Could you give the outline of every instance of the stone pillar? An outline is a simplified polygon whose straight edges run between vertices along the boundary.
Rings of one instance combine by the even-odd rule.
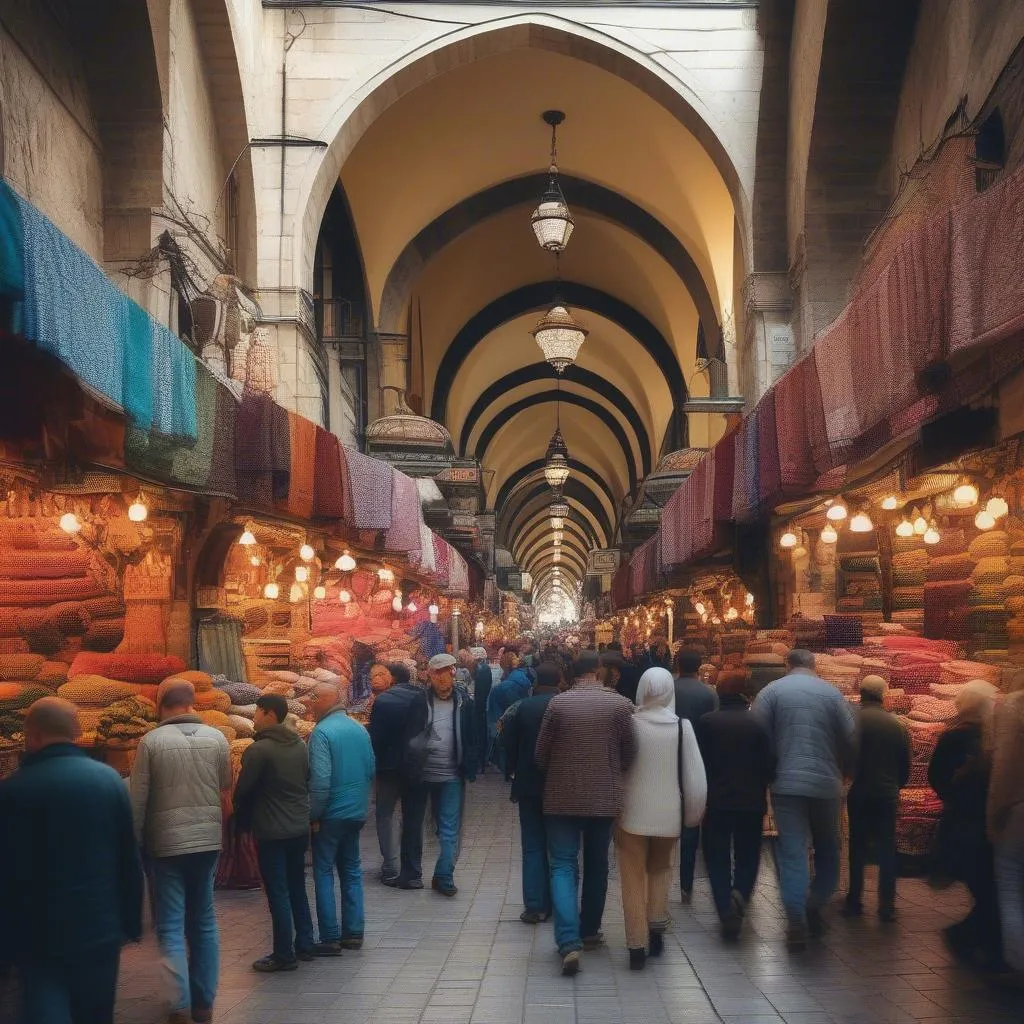
[[[380,416],[394,415],[399,410],[399,390],[403,395],[409,391],[409,337],[405,334],[377,334],[380,361],[379,372],[381,395]],[[389,389],[397,387],[398,391]]]
[[[741,362],[742,390],[751,406],[765,391],[795,361],[796,349],[791,321],[792,301],[788,274],[781,272],[756,272],[748,276],[743,286],[744,318],[745,327]]]

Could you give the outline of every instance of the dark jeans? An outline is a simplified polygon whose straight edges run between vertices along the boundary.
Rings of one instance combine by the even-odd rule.
[[[710,809],[706,814],[702,824],[702,842],[704,858],[719,919],[724,920],[731,907],[731,893],[735,889],[742,895],[745,901],[749,901],[755,886],[760,863],[763,822],[763,814],[759,811],[732,811]]]
[[[548,915],[551,910],[551,899],[547,839],[541,799],[521,799],[518,803],[522,853],[522,879],[523,901],[526,910]]]
[[[849,889],[847,901],[850,905],[860,906],[862,899],[864,870],[873,846],[879,870],[878,899],[880,909],[891,909],[895,904],[896,881],[896,826],[897,804],[895,800],[885,799],[849,800],[847,805],[849,826]]]
[[[398,771],[379,771],[376,777],[375,798],[375,812],[378,840],[382,860],[381,877],[386,878],[399,875],[400,870],[400,830],[395,817],[398,804],[401,797],[401,777]]]
[[[314,945],[313,927],[305,884],[304,868],[308,837],[304,835],[296,838],[258,842],[258,861],[272,919],[273,955],[284,960],[294,960],[296,949],[307,952]]]
[[[452,885],[461,842],[461,830],[465,783],[460,777],[442,782],[426,782],[408,786],[403,794],[402,866],[402,881],[422,878],[423,825],[428,801],[431,807],[433,820],[437,830],[440,849],[433,876],[444,882]]]
[[[563,956],[570,951],[582,949],[582,939],[595,937],[600,932],[607,891],[609,854],[613,818],[545,815],[555,936],[559,952]],[[581,896],[579,857],[581,845],[583,853],[583,879]]]
[[[776,861],[780,882],[781,895],[787,916],[792,925],[805,925],[807,906],[823,908],[832,896],[838,883],[840,856],[839,826],[841,798],[815,798],[793,795],[773,794],[773,809],[778,831],[776,846]],[[811,882],[808,852],[813,849],[814,874]]]
[[[88,953],[75,963],[58,963],[36,962],[22,964],[20,970],[25,1024],[110,1024],[113,1020],[120,951],[116,948]]]
[[[692,892],[694,883],[698,853],[701,837],[701,826],[684,827],[682,831],[680,849],[680,885],[682,890],[686,892]]]

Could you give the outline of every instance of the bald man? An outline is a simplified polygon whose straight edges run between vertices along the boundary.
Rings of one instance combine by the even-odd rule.
[[[25,720],[26,754],[18,771],[0,785],[0,902],[3,909],[3,926],[0,930],[0,965],[14,963],[21,977],[26,1019],[36,1024],[71,1021],[75,1024],[108,1024],[113,1018],[120,950],[123,943],[140,939],[142,927],[143,878],[126,785],[113,769],[91,759],[75,742],[81,732],[74,704],[50,696],[33,704]]]

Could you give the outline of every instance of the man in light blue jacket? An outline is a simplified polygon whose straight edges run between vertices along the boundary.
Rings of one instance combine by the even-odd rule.
[[[327,683],[317,688],[309,706],[318,723],[309,739],[310,815],[314,834],[312,843],[316,907],[320,941],[313,949],[317,956],[338,956],[343,949],[360,949],[363,943],[364,909],[359,841],[369,810],[371,789],[375,775],[375,759],[367,730],[350,718],[340,702],[337,688]],[[339,875],[341,890],[341,923],[340,928],[334,891],[334,871]]]
[[[824,928],[822,910],[837,888],[839,870],[839,823],[843,794],[843,781],[851,769],[856,748],[856,728],[852,708],[840,692],[814,673],[814,653],[794,648],[787,657],[788,674],[764,688],[754,702],[753,711],[760,716],[769,733],[777,758],[777,772],[771,789],[773,810],[778,830],[776,857],[783,900],[788,920],[787,944],[793,953],[806,948],[808,934],[819,938]],[[808,847],[814,847],[814,880],[809,889]]]

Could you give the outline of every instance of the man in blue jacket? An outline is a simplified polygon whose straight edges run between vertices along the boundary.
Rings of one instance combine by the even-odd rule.
[[[410,787],[411,796],[408,821],[403,829],[403,874],[399,886],[406,889],[422,888],[422,826],[428,798],[438,830],[440,850],[432,881],[432,889],[450,898],[458,894],[453,877],[459,851],[466,782],[475,780],[478,762],[473,700],[465,690],[455,686],[456,659],[449,654],[438,654],[428,664],[431,685],[428,695],[428,722],[425,731],[425,760],[419,771],[419,783]]]
[[[309,741],[310,795],[310,817],[313,824],[313,853],[314,883],[320,942],[313,948],[317,956],[338,956],[343,949],[362,948],[364,928],[364,909],[359,840],[368,814],[371,790],[375,772],[375,759],[367,730],[350,718],[341,703],[338,689],[330,683],[317,687],[309,706],[317,722]],[[339,926],[334,890],[334,870],[339,874],[341,890],[341,922]]]
[[[74,1024],[113,1020],[120,952],[123,942],[139,940],[142,929],[143,878],[127,787],[114,770],[95,761],[74,744],[81,732],[75,706],[50,696],[34,703],[28,713],[24,728],[27,753],[18,771],[0,785],[0,902],[3,909],[3,926],[0,930],[0,967],[13,962],[21,975],[26,1020],[42,1024],[71,1020]]]

